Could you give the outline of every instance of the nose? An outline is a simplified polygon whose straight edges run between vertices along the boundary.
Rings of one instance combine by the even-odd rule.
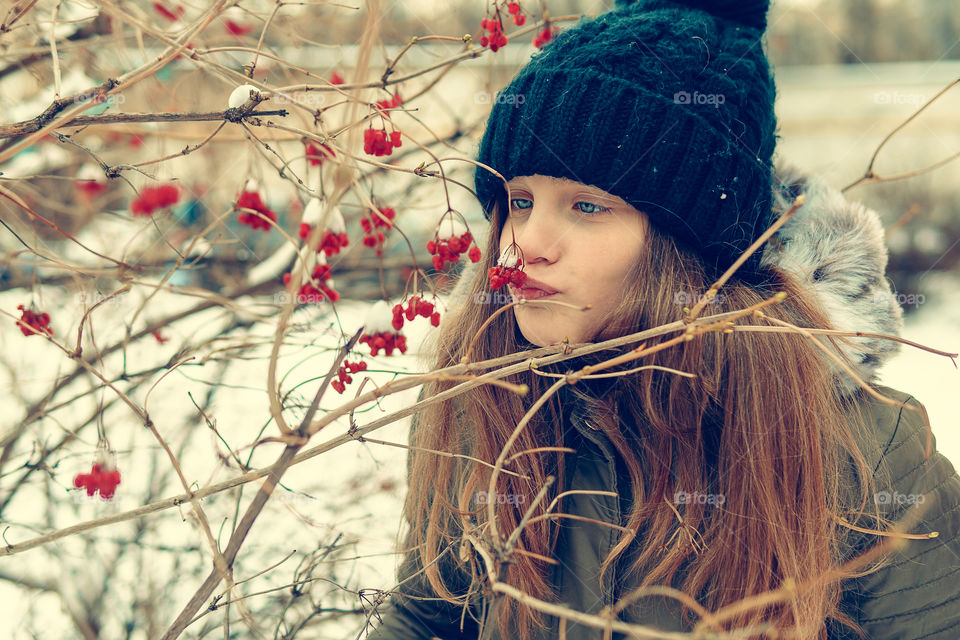
[[[501,247],[508,246],[512,237],[522,251],[525,263],[529,264],[542,261],[555,262],[559,255],[563,231],[560,218],[551,207],[550,203],[542,199],[531,206],[523,216],[509,218],[504,226],[501,236]]]

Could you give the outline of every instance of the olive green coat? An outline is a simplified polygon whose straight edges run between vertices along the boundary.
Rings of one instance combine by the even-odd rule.
[[[926,429],[920,413],[893,407],[862,393],[856,396],[875,431],[859,443],[878,479],[885,465],[890,483],[880,483],[880,490],[893,495],[924,494],[932,503],[915,532],[939,531],[938,538],[910,541],[892,557],[892,564],[865,577],[844,582],[843,608],[860,624],[870,640],[957,640],[960,636],[960,479],[950,462],[936,451],[925,461]],[[563,518],[553,582],[560,586],[561,602],[578,611],[595,613],[631,588],[618,582],[616,571],[608,571],[602,586],[598,579],[600,562],[610,551],[616,531],[609,527]],[[404,583],[377,612],[383,622],[367,637],[378,640],[455,639],[501,640],[495,625],[497,608],[504,598],[493,600],[483,634],[469,614],[464,617],[464,632],[460,632],[461,608],[441,600],[414,600],[403,595],[436,597],[421,574]],[[576,494],[564,499],[564,512],[624,526],[628,498],[610,441],[601,431],[592,429],[575,408],[569,419],[582,443],[568,468],[568,489],[619,491],[621,497]],[[625,622],[640,624],[666,631],[690,630],[681,620],[675,601],[667,598],[649,598],[620,618]],[[565,636],[570,640],[602,639],[602,630],[568,622]],[[881,514],[896,521],[909,505],[880,499]],[[879,393],[912,406],[921,406],[912,396],[887,387],[877,386]],[[442,564],[451,583],[466,591],[465,575]],[[414,573],[416,560],[407,556],[398,573],[398,583]],[[837,626],[831,630],[831,638],[845,638],[850,629]],[[549,617],[553,630],[539,637],[558,638],[557,619]],[[863,542],[869,544],[876,537],[864,535]],[[479,618],[479,603],[470,606]],[[615,631],[613,638],[629,637]]]

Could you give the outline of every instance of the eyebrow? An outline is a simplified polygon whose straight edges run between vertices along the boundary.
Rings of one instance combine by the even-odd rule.
[[[620,197],[604,192],[596,186],[573,182],[569,182],[552,176],[545,176],[559,188],[574,191],[577,193],[601,199],[608,203],[617,204],[624,202]],[[520,188],[527,187],[527,181],[522,177],[516,177],[507,182],[509,183],[511,190]]]

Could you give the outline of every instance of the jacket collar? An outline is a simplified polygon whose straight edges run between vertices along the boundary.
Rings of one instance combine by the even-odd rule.
[[[785,212],[790,208],[795,197],[801,193],[806,195],[805,202],[765,245],[760,264],[773,266],[791,275],[820,302],[833,329],[900,336],[903,326],[902,310],[891,290],[885,274],[888,257],[882,224],[877,213],[858,202],[848,201],[840,191],[830,186],[819,176],[806,176],[793,166],[784,165],[777,168],[774,191],[774,206]],[[838,343],[840,351],[849,358],[851,368],[864,382],[874,382],[879,369],[900,350],[901,343],[887,339],[854,337],[851,344]],[[854,379],[820,350],[843,396],[853,395],[860,387]],[[820,342],[836,354],[828,339]]]

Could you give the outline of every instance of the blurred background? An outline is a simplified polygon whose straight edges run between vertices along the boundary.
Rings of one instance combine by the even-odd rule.
[[[905,314],[904,338],[951,353],[960,350],[960,159],[960,15],[953,0],[773,0],[765,43],[777,78],[778,160],[796,165],[876,210],[883,222],[890,255],[887,275]],[[309,192],[324,194],[331,168],[310,166],[300,136],[260,127],[252,129],[286,164],[282,177],[259,145],[234,125],[196,152],[178,155],[213,132],[217,122],[170,123],[125,123],[60,129],[70,140],[47,136],[0,163],[0,184],[82,242],[147,267],[140,280],[157,283],[203,227],[228,211],[249,178],[255,180],[281,227],[295,238]],[[391,206],[416,255],[399,234],[389,234],[381,260],[359,242],[367,202],[349,193],[340,204],[352,244],[329,261],[342,303],[298,308],[279,360],[291,421],[301,417],[341,338],[361,326],[373,300],[400,298],[418,265],[446,292],[463,266],[435,270],[424,248],[449,204],[464,217],[476,239],[485,237],[488,227],[472,194],[472,165],[454,158],[473,158],[494,95],[535,52],[531,33],[507,25],[508,46],[447,67],[440,64],[463,52],[463,42],[427,40],[406,50],[390,78],[409,78],[397,85],[354,92],[367,103],[403,96],[392,118],[409,140],[382,161],[404,172],[360,164],[356,183],[380,206]],[[151,396],[190,480],[205,485],[238,472],[216,456],[271,432],[263,375],[293,249],[281,234],[254,232],[229,215],[189,257],[140,315],[133,313],[153,289],[144,286],[96,314],[97,340],[106,345],[194,304],[202,295],[248,289],[236,307],[212,309],[162,327],[164,343],[149,336],[100,363],[140,399],[162,369],[188,353],[201,357],[167,377]],[[259,83],[289,89],[258,108],[289,110],[282,123],[317,132],[312,112],[321,108],[328,133],[352,122],[337,93],[299,92],[292,88],[340,73],[347,81],[378,79],[414,35],[477,36],[490,4],[479,0],[284,5],[258,0],[230,8],[204,31],[204,66],[182,57],[86,114],[220,111],[248,69]],[[37,337],[26,339],[7,317],[0,331],[0,444],[9,447],[0,470],[0,523],[8,543],[181,492],[161,451],[121,403],[82,379],[46,395],[67,367],[65,355]],[[0,568],[0,599],[22,614],[5,620],[13,637],[66,637],[82,627],[77,619],[103,624],[91,637],[157,637],[193,591],[209,564],[198,531],[172,509],[161,527],[142,519],[11,557]],[[393,586],[394,542],[403,494],[405,449],[350,442],[318,465],[299,464],[265,515],[286,525],[256,529],[245,577],[282,558],[292,548],[311,549],[310,570],[355,586]],[[50,106],[57,85],[61,96],[83,91],[141,65],[163,52],[160,42],[203,13],[205,3],[125,2],[126,18],[90,2],[36,2],[18,28],[0,35],[0,126],[31,120]],[[4,199],[0,208],[0,308],[10,313],[28,299],[50,310],[59,337],[72,334],[89,303],[119,287],[115,273],[83,282],[26,252],[20,239],[76,262],[90,256]],[[939,451],[960,466],[960,374],[951,360],[908,346],[881,372],[881,382],[914,395],[926,405]],[[280,621],[299,611],[280,636],[347,638],[361,627],[367,609],[356,596],[328,586],[318,610],[273,598],[259,610]],[[86,468],[104,424],[118,449],[124,481],[111,505],[66,499],[74,472]],[[409,331],[410,354],[364,358],[377,384],[425,368],[414,353],[429,329],[418,321]],[[139,190],[158,181],[177,181],[183,197],[170,211],[147,220],[130,216],[130,202]],[[562,30],[573,23],[561,18],[607,11],[613,1],[552,0],[520,3],[534,17],[544,5]],[[364,76],[356,78],[361,35],[371,19],[379,32]],[[238,492],[206,506],[217,524],[236,516],[234,505],[253,494]],[[412,404],[416,390],[356,414],[361,423]],[[410,168],[443,157],[448,185],[410,173]],[[383,440],[405,443],[408,424],[405,419],[375,432]],[[106,180],[92,156],[124,169],[123,180]],[[253,467],[273,462],[277,449],[242,454]],[[207,616],[195,633],[223,635],[220,616]],[[218,442],[189,400],[195,400],[220,427]],[[909,178],[856,184],[872,164],[873,174]],[[358,135],[337,138],[361,157]],[[138,171],[128,166],[171,155],[170,159]],[[51,62],[50,32],[56,35],[59,70]],[[290,573],[260,579],[274,585],[290,583]],[[347,398],[327,395],[321,408],[336,407]],[[80,178],[103,182],[93,191],[79,188]],[[921,107],[951,85],[931,106],[901,127]],[[267,20],[262,55],[250,66]],[[127,554],[130,539],[149,554]],[[0,17],[27,3],[0,8]]]

